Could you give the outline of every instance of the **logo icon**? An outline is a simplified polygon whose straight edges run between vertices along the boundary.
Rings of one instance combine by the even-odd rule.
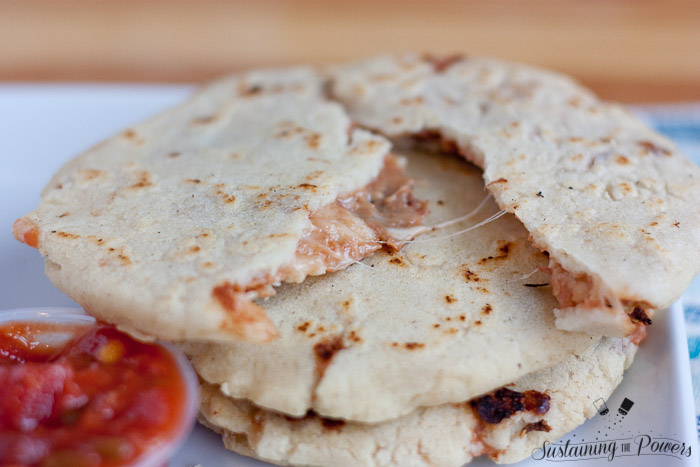
[[[633,401],[627,398],[625,398],[621,404],[620,408],[618,410],[619,413],[624,416],[628,414],[634,403]]]
[[[609,410],[605,402],[602,398],[599,399],[593,402],[594,405],[599,414],[603,416],[607,414]]]

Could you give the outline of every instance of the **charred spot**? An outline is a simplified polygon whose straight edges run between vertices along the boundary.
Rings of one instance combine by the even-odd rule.
[[[549,283],[539,283],[541,284],[527,283],[529,284],[524,284],[525,287],[531,288],[544,287],[549,285]]]
[[[320,418],[323,427],[328,430],[337,431],[341,431],[346,422],[344,420],[324,418]]]
[[[458,319],[463,322],[466,321],[466,315],[462,314],[460,315],[459,315]]]
[[[462,271],[463,276],[466,282],[478,282],[481,280],[479,276],[476,273],[465,267],[464,267]]]
[[[679,221],[675,221],[673,224],[674,226],[678,228],[680,227],[680,223]]]
[[[540,414],[545,414],[549,409],[549,405],[550,397],[546,394],[531,390],[522,393],[505,388],[501,388],[493,392],[479,398],[473,400],[469,403],[480,419],[487,423],[496,424],[518,412],[525,410],[534,412]]]
[[[641,323],[646,326],[652,325],[652,320],[648,316],[646,312],[647,311],[640,307],[634,307],[632,312],[629,314],[632,321],[637,323]]]
[[[408,342],[404,344],[404,347],[409,350],[419,349],[420,348],[424,348],[425,346],[425,344],[424,343],[412,342]]]
[[[445,204],[443,200],[437,200],[437,202],[436,203],[441,206]]]
[[[399,257],[394,257],[389,260],[389,263],[401,266],[405,265],[405,262]]]
[[[188,183],[197,184],[201,183],[201,180],[197,179],[186,179],[185,182]]]
[[[539,431],[550,432],[551,428],[544,419],[537,422],[527,424],[521,431],[520,434],[521,437],[528,433],[532,431]]]
[[[446,302],[449,304],[456,302],[457,300],[454,296],[450,295],[447,295],[444,297]]]
[[[532,390],[528,390],[523,393],[523,403],[526,410],[535,413],[540,414],[544,414],[548,412],[550,408],[550,396],[544,393],[537,391]]]
[[[541,198],[545,198],[544,197],[541,191],[540,191],[535,195]]]
[[[61,218],[71,215],[70,214],[69,212],[65,212],[60,215],[56,217]]]
[[[175,151],[171,152],[168,155],[169,158],[177,158],[181,156],[181,152]]]
[[[326,363],[330,362],[337,352],[345,348],[342,342],[342,338],[340,336],[336,336],[329,339],[325,339],[314,346],[314,353],[317,359],[321,362]]]
[[[195,245],[191,247],[190,247],[189,251],[195,253],[200,251],[202,249],[199,246]]]
[[[306,189],[310,189],[314,192],[317,187],[317,185],[307,183],[303,183],[298,185],[298,188]]]
[[[437,329],[438,328],[441,326],[439,323],[435,323],[437,324],[433,324],[433,328]]]
[[[132,129],[128,129],[123,132],[123,136],[127,139],[136,139],[137,137],[137,133]]]
[[[490,314],[490,313],[493,309],[491,305],[487,303],[481,310],[482,314],[486,315]]]
[[[474,322],[474,325],[479,326],[482,324],[481,320],[478,320]]]
[[[433,69],[436,73],[443,73],[450,67],[454,64],[460,62],[465,58],[463,54],[453,54],[439,57],[428,54],[422,57],[424,61],[432,65]]]
[[[499,241],[498,244],[497,254],[486,257],[479,260],[478,264],[482,265],[494,261],[505,260],[513,250],[515,245],[511,242]]]

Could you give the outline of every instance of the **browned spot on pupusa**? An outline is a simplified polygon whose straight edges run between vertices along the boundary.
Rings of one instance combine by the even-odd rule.
[[[318,378],[322,377],[326,369],[336,354],[341,350],[345,348],[343,341],[342,336],[336,335],[324,339],[314,345],[313,349],[316,359],[316,368],[315,368]]]
[[[513,251],[515,245],[511,242],[503,241],[499,241],[498,244],[497,254],[493,255],[483,258],[479,260],[478,264],[483,265],[491,262],[504,260],[508,258],[509,254]]]
[[[316,192],[318,187],[317,186],[317,185],[307,183],[303,183],[296,186],[299,188],[306,189],[312,191],[312,192]]]
[[[196,179],[188,178],[189,179],[185,179],[185,183],[194,184],[200,184],[201,182],[201,180],[200,179]]]
[[[628,165],[630,162],[628,158],[623,155],[619,154],[617,155],[616,155],[614,161],[619,165]]]
[[[408,342],[403,345],[407,350],[413,350],[422,348],[426,347],[424,343],[414,342]]]
[[[322,135],[314,132],[307,135],[304,138],[308,147],[315,150],[319,148],[322,137]]]
[[[301,332],[304,333],[308,330],[311,325],[311,322],[307,321],[306,321],[298,325],[296,329]]]
[[[56,217],[61,218],[71,215],[70,214],[69,212],[65,212],[63,213]]]
[[[508,183],[508,180],[502,177],[498,179],[491,182],[486,185],[487,188],[492,186],[493,185],[504,184]]]
[[[452,295],[445,295],[445,301],[449,304],[451,304],[457,301],[457,299]]]
[[[135,189],[144,188],[153,186],[153,182],[151,180],[151,174],[147,171],[139,171],[137,174],[137,181],[128,188]]]
[[[103,267],[109,264],[113,265],[117,264],[123,266],[128,266],[132,264],[132,261],[126,253],[123,247],[117,248],[110,247],[107,251],[107,256],[103,257],[98,263],[99,267]],[[101,239],[97,240],[101,242]]]
[[[80,238],[80,235],[72,233],[61,231],[52,230],[51,233],[57,235],[57,236],[62,238],[71,240]]]
[[[488,304],[485,304],[481,311],[482,314],[486,315],[490,314],[493,309],[491,305],[487,303]]]
[[[231,204],[235,202],[236,198],[235,196],[224,191],[225,185],[221,183],[214,185],[214,192],[223,202],[227,204]]]
[[[389,261],[389,263],[400,266],[406,266],[406,264],[404,260],[400,257],[396,256],[394,257],[392,257]]]
[[[550,432],[552,428],[550,427],[544,419],[540,420],[540,421],[527,424],[521,431],[519,436],[522,437],[528,433],[532,431],[537,431]]]
[[[662,155],[669,157],[672,157],[672,152],[667,149],[657,145],[649,141],[638,141],[637,144],[642,147],[645,154]]]
[[[460,271],[463,276],[465,280],[465,282],[479,282],[482,280],[477,273],[474,272],[470,270],[467,266],[468,265],[463,265],[460,267]]]
[[[105,240],[103,238],[95,236],[86,236],[87,240],[92,243],[99,246],[103,245],[105,242]]]
[[[355,343],[359,343],[363,342],[363,340],[355,330],[351,330],[353,331],[350,331],[349,336],[348,335],[349,340]]]
[[[95,169],[81,169],[76,172],[78,181],[82,182],[86,182],[93,181],[99,179],[103,179],[108,177],[107,173],[103,171]]]

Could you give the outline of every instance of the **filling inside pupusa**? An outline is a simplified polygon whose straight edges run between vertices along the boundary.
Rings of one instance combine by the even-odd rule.
[[[416,199],[412,193],[413,181],[404,176],[405,161],[389,154],[377,178],[361,189],[340,197],[335,202],[321,208],[309,216],[312,226],[303,233],[298,243],[294,258],[275,273],[256,279],[245,285],[227,283],[217,286],[213,291],[214,296],[224,308],[237,317],[244,319],[264,316],[263,309],[252,301],[256,298],[274,295],[274,288],[284,282],[300,283],[308,276],[313,276],[341,270],[365,258],[381,248],[397,251],[409,240],[422,231],[420,227],[427,210],[427,203]]]
[[[551,257],[549,264],[545,271],[551,275],[550,286],[561,307],[555,311],[557,328],[572,331],[598,333],[619,337],[631,336],[639,341],[646,335],[645,327],[652,323],[646,309],[643,305],[619,299],[598,279],[587,274],[573,274],[567,271]]]

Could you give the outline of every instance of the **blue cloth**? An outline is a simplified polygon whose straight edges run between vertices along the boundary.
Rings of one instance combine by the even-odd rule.
[[[684,154],[700,166],[700,103],[678,105],[650,107],[642,107],[634,109],[640,116],[658,131],[673,140]],[[685,317],[688,346],[697,420],[698,432],[700,438],[700,276],[698,276],[687,290],[682,299]]]

